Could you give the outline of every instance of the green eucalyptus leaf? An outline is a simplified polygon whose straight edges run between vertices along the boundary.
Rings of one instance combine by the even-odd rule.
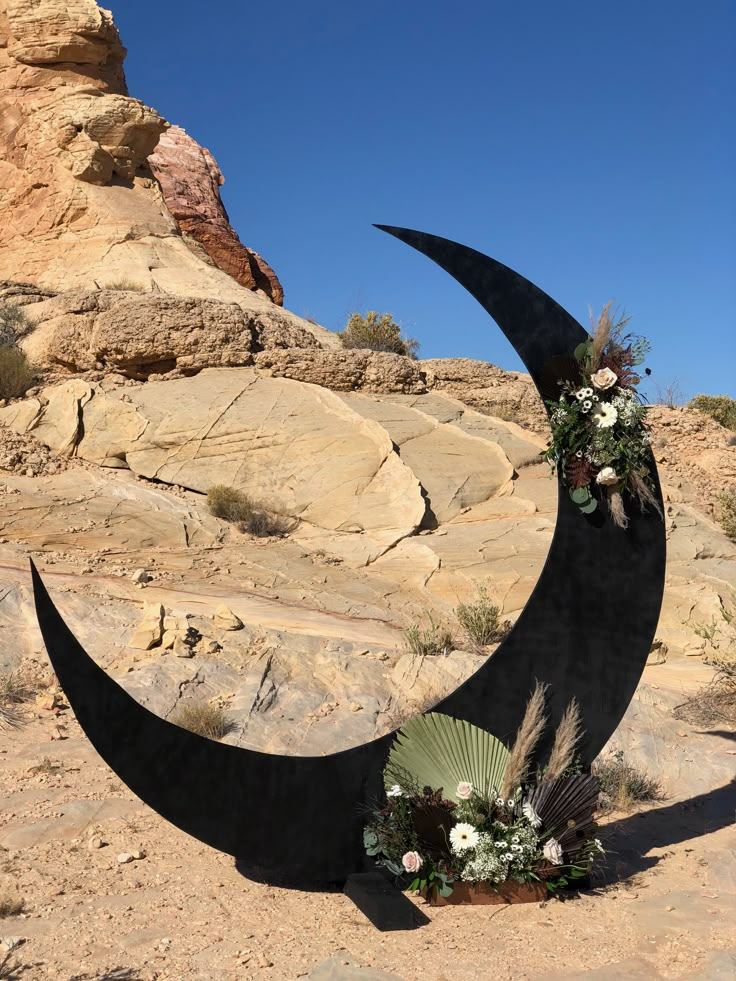
[[[591,342],[588,340],[581,342],[574,350],[574,357],[580,362],[586,360],[591,350]]]
[[[569,494],[570,497],[573,502],[579,505],[585,505],[592,499],[589,488],[587,485],[583,487],[574,489],[570,489]]]
[[[597,501],[591,497],[589,501],[584,505],[580,505],[580,511],[584,514],[589,514],[593,512],[597,509]]]
[[[439,895],[445,898],[449,897],[452,893],[452,886],[446,883],[445,882],[439,890]]]

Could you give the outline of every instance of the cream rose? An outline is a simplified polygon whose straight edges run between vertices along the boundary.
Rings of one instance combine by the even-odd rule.
[[[551,864],[558,865],[563,864],[563,851],[558,841],[554,838],[550,838],[544,846],[543,851],[543,855]]]
[[[407,873],[415,873],[419,871],[423,864],[423,860],[417,851],[411,851],[404,854],[402,858],[402,864]]]
[[[596,477],[596,481],[599,485],[606,486],[613,485],[619,482],[619,478],[615,471],[612,467],[608,466],[602,468]]]
[[[472,796],[473,790],[472,784],[468,782],[460,782],[457,787],[456,792],[457,798],[461,800],[468,800]]]
[[[598,370],[591,377],[591,381],[594,387],[600,390],[605,390],[610,388],[618,382],[618,377],[612,369],[607,367]]]

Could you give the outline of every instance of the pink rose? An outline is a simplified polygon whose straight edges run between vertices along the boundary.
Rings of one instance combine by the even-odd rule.
[[[594,387],[600,390],[605,390],[610,388],[617,383],[618,377],[612,369],[605,367],[600,369],[591,376],[591,381]]]
[[[419,854],[413,850],[404,854],[402,858],[402,864],[407,873],[417,873],[423,864],[423,860]]]
[[[473,790],[472,784],[468,782],[460,782],[457,787],[456,792],[457,798],[461,800],[468,800],[472,796]]]

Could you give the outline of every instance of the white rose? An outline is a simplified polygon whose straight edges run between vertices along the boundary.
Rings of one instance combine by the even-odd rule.
[[[596,477],[596,482],[601,485],[606,486],[613,485],[619,482],[619,478],[614,469],[610,465],[602,468]]]
[[[610,388],[617,383],[618,377],[612,369],[606,367],[598,370],[591,377],[592,384],[598,389],[605,390]]]
[[[404,854],[402,858],[402,864],[407,873],[417,873],[423,864],[423,860],[418,852],[412,851]]]
[[[457,798],[461,800],[468,800],[472,796],[473,790],[472,784],[468,782],[461,782],[457,785],[456,794]]]
[[[551,864],[558,865],[563,865],[563,852],[561,847],[555,838],[550,838],[544,846],[543,851],[543,855]]]

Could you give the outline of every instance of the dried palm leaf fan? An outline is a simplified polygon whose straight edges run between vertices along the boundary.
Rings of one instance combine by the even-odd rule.
[[[541,820],[544,830],[554,837],[568,856],[569,860],[574,861],[577,853],[590,837],[594,827],[594,814],[598,801],[600,786],[596,777],[588,774],[582,774],[543,782],[530,793],[528,800]]]
[[[500,790],[510,754],[503,744],[491,734],[467,722],[439,713],[428,713],[411,719],[400,729],[390,752],[385,774],[387,787],[393,784],[392,774],[403,771],[408,773],[420,788],[427,786],[436,789],[442,788],[444,798],[458,802],[456,791],[459,782],[469,782],[478,793],[489,796]]]

